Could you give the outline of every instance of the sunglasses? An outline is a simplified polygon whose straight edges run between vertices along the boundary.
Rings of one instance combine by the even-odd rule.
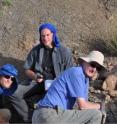
[[[98,72],[99,71],[101,70],[101,67],[96,63],[93,62],[89,63],[92,68],[96,68]]]
[[[7,75],[6,75],[2,76],[7,79],[13,79],[15,77]]]

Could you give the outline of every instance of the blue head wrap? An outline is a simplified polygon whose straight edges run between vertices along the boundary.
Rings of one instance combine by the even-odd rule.
[[[50,30],[53,34],[53,41],[55,46],[58,47],[60,46],[60,41],[58,37],[57,36],[57,30],[55,26],[53,24],[49,23],[46,23],[42,24],[39,28],[39,32],[40,34],[42,30],[46,28]]]
[[[18,73],[17,69],[12,65],[10,64],[6,64],[1,67],[0,68],[0,75],[2,76],[7,75],[16,77]]]
[[[17,77],[18,73],[17,69],[12,65],[10,64],[6,64],[1,67],[0,68],[0,76],[5,76],[6,75],[10,76],[14,76],[13,81],[13,82],[10,88],[7,89],[0,86],[0,94],[2,94],[8,96],[14,93],[18,86],[18,82]]]

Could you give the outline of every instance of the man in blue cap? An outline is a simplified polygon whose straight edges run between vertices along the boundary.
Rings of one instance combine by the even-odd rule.
[[[1,67],[0,68],[0,95],[5,96],[9,96],[13,94],[17,88],[18,84],[17,80],[16,76],[17,78],[17,70],[13,65],[9,64],[6,64]],[[5,124],[9,122],[11,115],[10,111],[7,109],[1,108],[0,111],[0,122],[1,124],[3,123]],[[0,101],[2,101],[1,99]]]
[[[26,59],[24,67],[26,74],[31,81],[29,85],[27,86],[23,86],[19,87],[17,91],[11,98],[14,103],[13,104],[16,109],[21,116],[22,116],[24,121],[28,120],[28,108],[26,103],[24,99],[23,100],[24,96],[29,96],[35,94],[40,94],[44,95],[45,93],[45,88],[49,88],[44,86],[50,84],[52,80],[53,80],[62,72],[66,69],[73,66],[74,65],[73,62],[71,51],[70,49],[66,47],[61,43],[60,42],[58,37],[57,36],[57,30],[55,26],[53,24],[49,23],[43,23],[39,28],[40,39],[40,43],[31,50]]]

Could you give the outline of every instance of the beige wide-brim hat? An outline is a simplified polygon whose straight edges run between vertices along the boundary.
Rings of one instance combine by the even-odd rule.
[[[102,69],[106,69],[104,65],[104,56],[101,52],[97,51],[93,51],[91,52],[85,57],[79,57],[79,60],[83,60],[89,63],[92,62],[96,62]]]

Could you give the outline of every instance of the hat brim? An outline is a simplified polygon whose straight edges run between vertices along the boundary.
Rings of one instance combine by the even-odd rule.
[[[78,59],[81,61],[82,60],[88,63],[93,62],[95,62],[100,66],[101,70],[107,70],[105,66],[101,64],[96,61],[89,59],[91,58],[85,57],[79,57]]]

